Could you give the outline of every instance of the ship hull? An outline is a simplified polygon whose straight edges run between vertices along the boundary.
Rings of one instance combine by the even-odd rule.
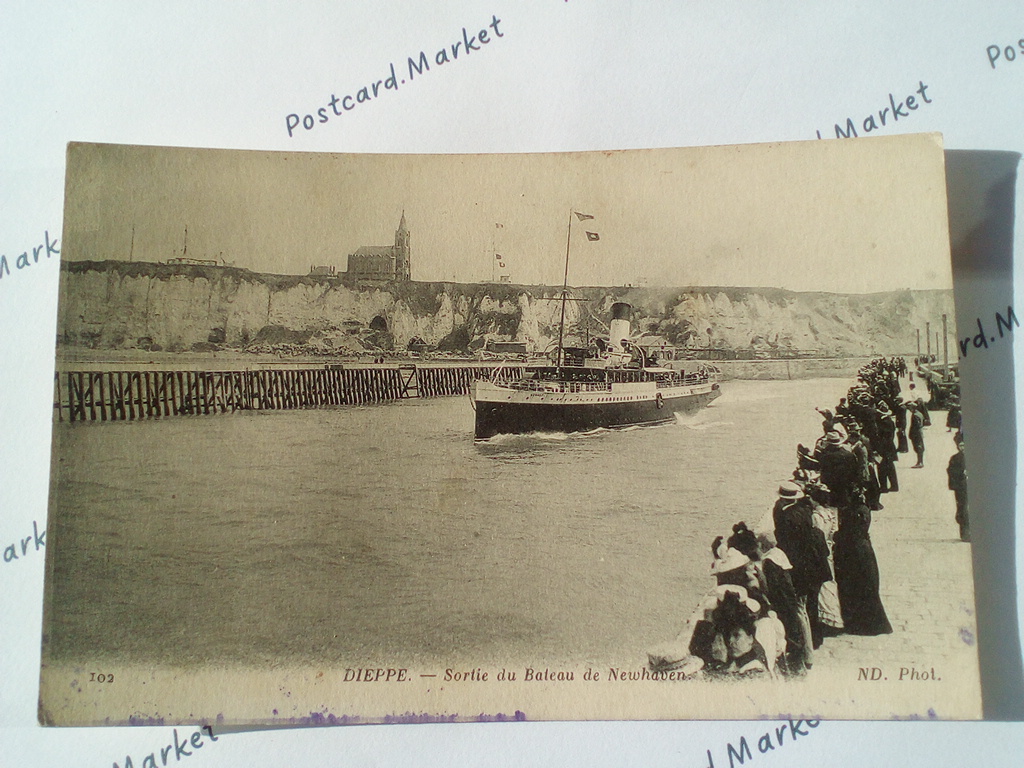
[[[566,393],[511,392],[480,381],[474,394],[476,439],[487,439],[500,434],[523,434],[541,432],[573,433],[603,428],[612,429],[663,424],[673,421],[677,413],[689,413],[703,408],[721,394],[717,383],[683,388],[675,392],[670,391],[637,393],[619,392],[614,396],[592,396],[588,398]]]

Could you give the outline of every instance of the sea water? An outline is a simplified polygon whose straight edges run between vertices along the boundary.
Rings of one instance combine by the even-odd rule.
[[[472,403],[465,397],[413,400],[370,406],[171,418],[153,421],[56,425],[49,553],[53,560],[48,586],[48,656],[54,660],[107,659],[124,664],[318,664],[343,666],[547,663],[642,664],[648,647],[673,638],[710,585],[711,540],[742,519],[753,526],[770,513],[777,487],[795,468],[797,442],[811,445],[822,432],[815,406],[832,408],[852,382],[846,378],[797,381],[727,382],[712,405],[667,426],[595,433],[507,436],[474,443]]]

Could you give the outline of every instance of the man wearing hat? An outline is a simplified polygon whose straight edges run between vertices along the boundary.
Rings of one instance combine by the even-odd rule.
[[[818,595],[821,585],[833,577],[828,563],[829,549],[823,533],[813,525],[812,508],[803,491],[796,483],[786,481],[779,485],[778,498],[773,509],[773,519],[778,547],[784,552],[792,565],[791,577],[798,602],[798,612],[806,615],[805,657],[804,663],[807,668],[811,666],[811,649],[819,647],[824,634],[818,616]]]
[[[908,408],[910,415],[910,424],[909,433],[910,441],[917,457],[917,463],[911,468],[923,468],[923,458],[925,449],[923,436],[924,420],[923,408],[920,400],[914,402],[908,403]]]
[[[894,420],[890,409],[884,401],[880,401],[875,407],[878,442],[876,449],[881,457],[881,461],[878,468],[880,493],[897,492],[899,488],[895,465],[898,455],[894,441],[896,429]]]
[[[924,426],[930,426],[931,423],[929,411],[926,403],[917,390],[916,385],[912,384],[910,386],[910,399],[917,404],[917,407],[921,410]]]
[[[961,409],[959,400],[954,394],[950,399],[946,422],[947,432],[955,432],[960,430],[962,421],[961,416]]]
[[[828,487],[832,498],[832,506],[839,508],[849,504],[852,493],[857,485],[858,475],[857,459],[851,451],[845,447],[843,435],[838,430],[828,431],[816,455],[820,466],[821,481]]]
[[[954,493],[956,505],[956,512],[955,519],[959,527],[961,540],[967,542],[971,541],[968,514],[967,479],[964,450],[963,434],[959,431],[954,436],[957,450],[950,459],[947,468],[948,486]]]
[[[906,430],[908,424],[909,412],[908,414],[909,403],[905,403],[899,396],[892,398],[889,402],[893,414],[896,427],[897,441],[897,453],[905,453],[909,452],[908,440]]]
[[[850,427],[850,436],[849,443],[853,454],[857,462],[858,486],[864,494],[866,503],[872,511],[881,511],[883,507],[880,502],[880,491],[870,442],[863,434],[858,424],[854,421]]]

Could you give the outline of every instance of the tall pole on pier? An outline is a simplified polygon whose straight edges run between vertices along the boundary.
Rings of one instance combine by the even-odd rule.
[[[926,355],[931,356],[931,341],[930,322],[926,320],[926,334],[925,332],[926,340]]]
[[[948,341],[947,330],[947,316],[944,312],[942,316],[943,336],[943,353],[944,377],[948,378],[949,376]]]
[[[916,329],[917,343],[917,356],[920,357],[921,353],[921,337],[920,328]]]

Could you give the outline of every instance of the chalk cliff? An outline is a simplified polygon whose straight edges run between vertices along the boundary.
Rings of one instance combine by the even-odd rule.
[[[338,277],[263,275],[239,268],[111,261],[62,263],[57,342],[69,346],[109,349],[143,348],[168,351],[233,348],[266,351],[283,343],[300,352],[345,354],[369,349],[405,349],[412,339],[451,350],[480,347],[487,340],[524,341],[531,350],[543,351],[557,339],[560,308],[557,287],[413,282],[350,286]],[[586,287],[572,293],[587,302],[569,302],[566,311],[569,341],[605,333],[613,301],[626,301],[634,306],[634,334],[659,337],[669,344],[771,353],[801,351],[841,356],[912,353],[917,349],[917,331],[930,322],[935,333],[945,312],[953,323],[953,291],[899,291],[867,295],[792,292],[780,289],[699,287],[669,288]]]

